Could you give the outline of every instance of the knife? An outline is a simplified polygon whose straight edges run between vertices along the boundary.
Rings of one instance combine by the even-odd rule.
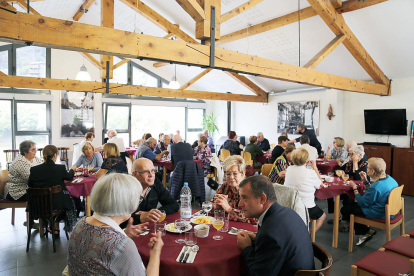
[[[182,262],[186,252],[188,249],[188,248],[186,245],[185,248],[183,252],[180,257],[179,262]]]
[[[188,252],[185,257],[183,261],[183,263],[186,263],[188,259],[191,252],[191,247],[189,251],[188,249]]]

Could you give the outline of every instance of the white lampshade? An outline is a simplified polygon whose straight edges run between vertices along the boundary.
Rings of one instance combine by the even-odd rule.
[[[77,80],[84,81],[91,81],[91,77],[87,70],[86,66],[85,65],[81,65],[83,66],[81,67],[79,72],[77,74],[75,79]]]
[[[181,87],[175,76],[174,76],[170,82],[168,87],[171,89],[179,89]]]

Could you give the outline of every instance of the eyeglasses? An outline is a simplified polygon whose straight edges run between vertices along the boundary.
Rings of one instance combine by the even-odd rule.
[[[235,172],[231,173],[226,173],[226,177],[232,177],[230,176],[237,177],[238,174],[242,174],[239,172]]]
[[[153,170],[148,171],[150,170],[141,171],[143,172],[135,171],[134,172],[147,175],[151,174],[155,174],[155,169],[151,169]]]

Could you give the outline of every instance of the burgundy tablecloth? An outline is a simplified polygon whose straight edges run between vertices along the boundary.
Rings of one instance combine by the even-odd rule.
[[[83,178],[82,182],[78,183],[73,183],[70,181],[65,181],[65,184],[70,195],[74,197],[78,198],[81,196],[89,196],[91,192],[93,187],[97,180],[95,175],[91,175],[88,177],[80,177]],[[79,177],[75,177],[74,180],[78,178],[81,178]]]
[[[329,187],[320,189],[315,192],[315,196],[319,199],[323,199],[332,198],[338,195],[345,194],[346,194],[352,199],[356,198],[352,189],[349,185],[344,185],[344,181],[340,178],[338,177],[334,177],[334,181],[332,182],[324,182],[324,184],[327,184],[331,186]],[[362,181],[352,181],[358,184],[361,184],[358,186],[358,190],[361,194],[365,191],[365,187],[362,182]],[[334,184],[340,184],[338,185],[332,185]]]
[[[244,266],[242,261],[241,252],[237,245],[237,240],[236,236],[221,232],[220,233],[224,238],[220,241],[213,240],[212,236],[217,234],[217,230],[210,225],[209,236],[206,238],[198,238],[197,245],[201,248],[195,259],[194,263],[177,263],[176,259],[184,244],[176,244],[175,240],[179,234],[168,233],[163,237],[164,245],[161,256],[160,275],[171,276],[196,275],[199,276],[238,276],[245,272]],[[134,240],[145,266],[147,266],[149,259],[149,252],[148,243],[151,235],[145,235]],[[258,230],[252,224],[230,221],[229,226],[256,232]],[[165,221],[169,223],[173,222],[180,217],[178,212],[168,216]],[[154,227],[151,223],[149,227]]]
[[[157,161],[153,161],[154,166],[167,167],[165,168],[171,171],[174,171],[175,168],[173,163],[170,161],[159,160]],[[204,167],[202,161],[200,160],[195,160],[202,168]]]
[[[316,161],[317,168],[318,168],[321,174],[327,174],[334,171],[338,166],[337,162],[334,160],[328,160],[330,161],[325,160],[323,161]]]
[[[256,155],[256,161],[260,162],[260,163],[264,164],[268,163],[268,159],[271,158],[272,154],[270,151],[264,151],[264,155],[262,156]]]
[[[136,152],[137,149],[133,147],[129,148],[126,148],[125,152],[129,154],[129,156],[134,156]]]

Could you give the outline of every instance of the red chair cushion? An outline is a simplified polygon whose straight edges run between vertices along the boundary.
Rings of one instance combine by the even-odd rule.
[[[410,263],[409,259],[406,259],[392,254],[377,250],[370,254],[366,256],[354,264],[356,266],[360,268],[376,275],[383,276],[398,275],[398,273],[406,273],[410,271]]]
[[[414,229],[409,232],[407,234],[411,236],[412,237],[414,237]]]
[[[400,236],[381,246],[388,250],[413,259],[414,257],[414,239],[413,239],[406,237]]]
[[[253,176],[255,172],[254,173],[254,168],[251,166],[246,166],[246,176]]]
[[[394,224],[398,222],[403,218],[402,214],[397,214],[390,220],[390,224]],[[385,223],[386,223],[385,219],[376,219],[364,218],[367,219],[378,222]]]
[[[26,203],[26,201],[18,201],[10,200],[2,199],[4,200],[0,200],[0,203],[15,203],[17,204]]]

